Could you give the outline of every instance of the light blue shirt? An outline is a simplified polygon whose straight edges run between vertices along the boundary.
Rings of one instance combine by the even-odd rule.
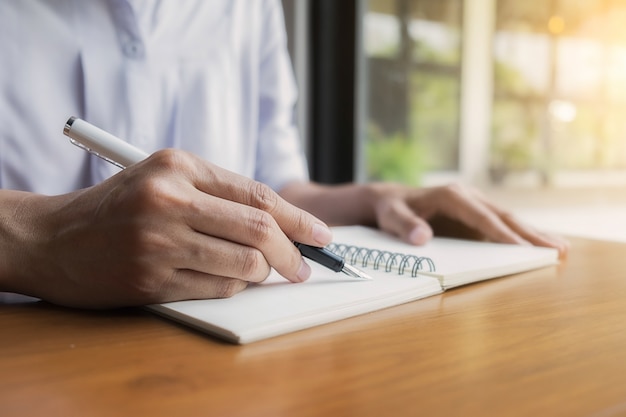
[[[0,4],[0,187],[7,189],[18,189],[53,195],[96,184],[119,170],[71,145],[61,131],[68,116],[78,116],[149,152],[168,147],[186,149],[222,167],[263,182],[278,190],[288,182],[307,180],[307,168],[293,119],[296,92],[288,54],[280,2],[271,0],[3,0]]]

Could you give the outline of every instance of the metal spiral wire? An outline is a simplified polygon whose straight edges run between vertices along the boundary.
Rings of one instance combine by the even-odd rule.
[[[431,258],[408,254],[397,253],[376,249],[365,248],[352,245],[348,245],[340,243],[331,243],[327,249],[344,258],[346,262],[354,266],[361,267],[370,267],[376,270],[384,268],[385,272],[397,271],[399,275],[404,275],[410,271],[411,277],[416,277],[420,271],[435,272],[435,265]]]

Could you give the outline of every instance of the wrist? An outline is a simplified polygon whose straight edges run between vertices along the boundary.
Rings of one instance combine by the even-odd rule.
[[[49,197],[26,192],[3,190],[1,194],[0,223],[0,291],[14,292],[37,297],[39,287],[35,282],[45,280],[45,275],[50,269],[49,263],[45,261],[46,245],[46,238],[49,234],[44,222],[47,208],[54,197]]]

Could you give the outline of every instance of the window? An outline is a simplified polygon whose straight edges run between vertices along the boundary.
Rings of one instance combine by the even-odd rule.
[[[479,184],[588,185],[604,180],[626,182],[626,4],[625,0],[379,0],[360,0],[361,36],[357,51],[359,77],[360,129],[360,180],[398,180],[415,184],[438,173],[455,173],[457,178]]]
[[[364,3],[363,18],[362,46],[364,50],[361,64],[364,68],[366,105],[364,109],[363,144],[362,154],[365,161],[365,175],[367,180],[394,180],[415,184],[420,182],[421,175],[427,171],[440,170],[459,170],[459,106],[461,63],[461,23],[462,7],[461,0],[420,1],[416,0],[373,0]]]
[[[497,182],[505,179],[506,175],[521,171],[534,171],[545,185],[553,183],[559,174],[571,171],[623,170],[626,166],[626,125],[623,114],[626,109],[626,32],[623,28],[626,16],[626,2],[613,0],[556,0],[541,2],[522,2],[511,0],[498,0],[494,43],[495,87],[491,163],[492,179]]]

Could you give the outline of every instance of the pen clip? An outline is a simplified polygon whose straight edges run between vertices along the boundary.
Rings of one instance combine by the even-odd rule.
[[[86,151],[91,154],[96,156],[122,169],[125,169],[126,167],[115,161],[102,155],[96,151],[90,148],[70,137],[69,136],[69,141],[74,145]]]

